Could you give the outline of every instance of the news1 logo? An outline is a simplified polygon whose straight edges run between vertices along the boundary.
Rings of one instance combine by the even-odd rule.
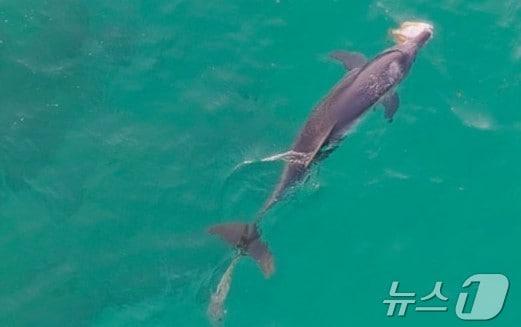
[[[475,274],[464,281],[456,303],[455,310],[456,316],[463,320],[489,320],[494,318],[502,311],[506,297],[508,292],[509,284],[507,277],[501,274]],[[417,301],[415,292],[398,292],[399,282],[393,280],[389,293],[390,299],[383,300],[383,303],[388,305],[387,316],[392,317],[397,311],[397,316],[404,317],[409,306],[415,306],[414,311],[419,312],[448,312],[448,305],[432,305],[432,302],[446,302],[450,299],[442,293],[443,281],[436,281],[433,289],[430,293],[422,297]]]

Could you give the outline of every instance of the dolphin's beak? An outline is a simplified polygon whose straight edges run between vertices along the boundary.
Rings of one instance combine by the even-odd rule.
[[[415,22],[407,21],[402,23],[399,28],[391,30],[391,33],[397,44],[402,44],[406,42],[411,41],[421,36],[426,34],[427,38],[424,42],[431,38],[433,34],[434,28],[432,25],[424,22]]]

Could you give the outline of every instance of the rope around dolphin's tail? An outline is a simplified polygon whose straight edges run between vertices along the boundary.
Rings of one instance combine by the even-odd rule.
[[[286,152],[282,153],[275,154],[261,159],[251,160],[246,160],[236,165],[233,169],[230,175],[231,177],[235,173],[243,168],[252,164],[261,163],[271,162],[280,160],[291,163],[306,163],[312,153],[307,153],[291,150]]]
[[[221,278],[214,293],[211,296],[209,305],[207,311],[209,318],[214,322],[220,321],[225,317],[226,311],[224,307],[224,303],[228,295],[232,280],[232,275],[235,267],[237,263],[242,256],[238,251],[232,259],[230,263]]]

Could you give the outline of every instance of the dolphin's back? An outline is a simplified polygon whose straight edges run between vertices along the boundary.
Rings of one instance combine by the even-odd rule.
[[[301,180],[305,176],[309,166],[313,161],[323,146],[328,143],[338,121],[335,107],[336,107],[343,94],[349,87],[358,74],[358,70],[354,70],[344,76],[327,95],[315,108],[312,112],[306,123],[297,137],[291,150],[302,155],[298,160],[291,161],[285,164],[281,177],[276,187],[264,205],[259,215],[261,215],[265,212],[282,197],[288,188]]]
[[[299,153],[316,154],[324,144],[333,129],[337,123],[337,110],[338,102],[342,99],[343,95],[356,78],[358,71],[353,71],[344,76],[341,80],[315,108],[312,112],[308,120],[295,140],[292,150]]]
[[[350,84],[348,89],[340,95],[338,100],[335,102],[334,113],[338,128],[344,128],[349,126],[354,122],[368,109],[374,105],[395,86],[399,83],[408,69],[408,67],[404,67],[404,62],[407,61],[407,56],[402,52],[396,49],[391,49],[384,52],[378,56],[361,69]]]
[[[368,109],[375,104],[387,93],[399,83],[409,68],[407,55],[398,49],[393,48],[384,52],[362,67],[356,68],[345,75],[342,79],[316,107],[294,142],[292,151],[304,154],[301,160],[287,163],[277,186],[261,211],[263,213],[267,210],[283,196],[287,189],[299,181],[305,176],[309,166],[315,159],[325,145],[331,146],[342,138],[353,123]]]

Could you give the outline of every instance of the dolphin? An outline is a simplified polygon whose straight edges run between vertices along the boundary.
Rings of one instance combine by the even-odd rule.
[[[270,276],[274,270],[273,257],[266,244],[262,241],[258,226],[260,221],[267,211],[285,195],[288,189],[303,179],[309,171],[311,166],[327,157],[339,144],[349,130],[363,114],[376,104],[382,104],[385,109],[385,118],[391,122],[399,106],[399,98],[395,89],[407,75],[419,51],[433,35],[433,26],[423,22],[404,22],[399,28],[392,31],[396,45],[384,51],[369,61],[362,54],[354,52],[334,51],[330,56],[343,64],[347,72],[344,76],[315,108],[293,143],[291,150],[280,156],[287,159],[279,181],[254,220],[249,223],[236,222],[214,225],[209,229],[209,233],[218,235],[237,249],[237,256],[249,255],[257,262],[266,277]]]

